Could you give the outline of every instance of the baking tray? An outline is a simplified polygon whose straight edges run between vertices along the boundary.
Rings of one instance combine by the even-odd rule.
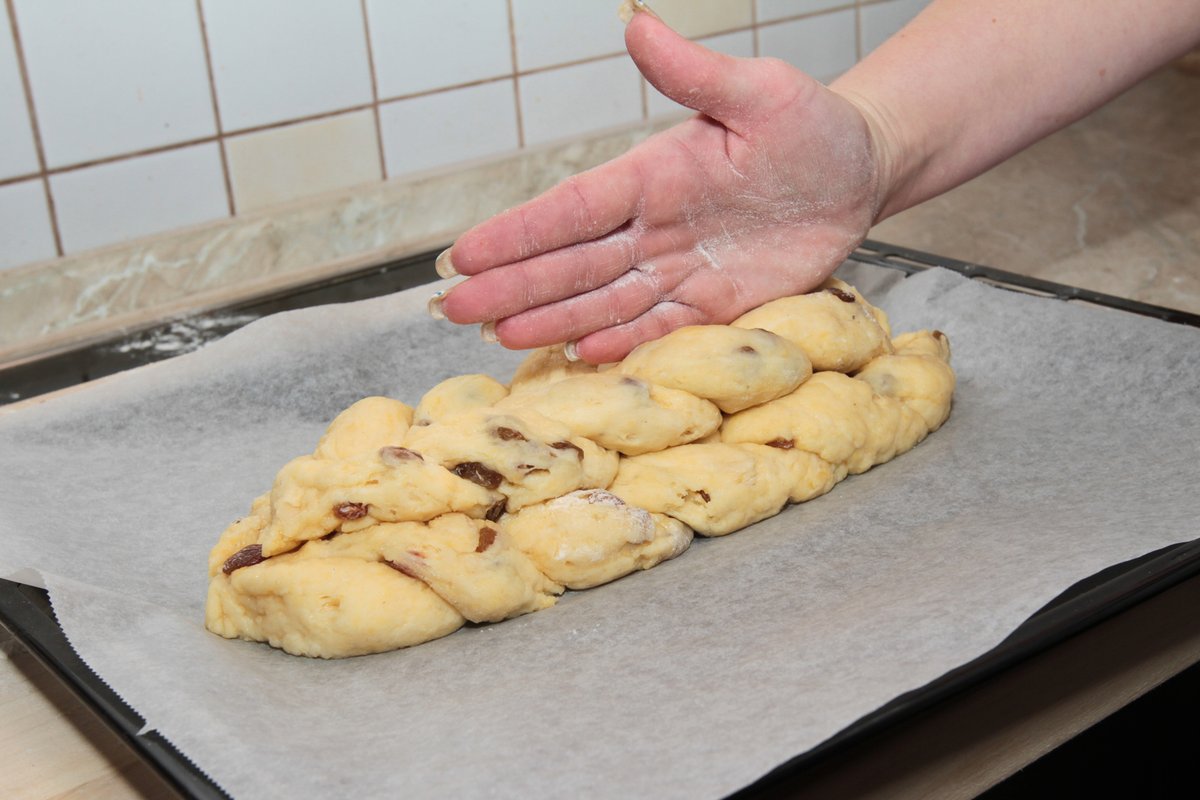
[[[1072,586],[1032,616],[995,648],[920,688],[900,696],[850,725],[812,750],[800,754],[730,797],[742,800],[785,797],[804,781],[807,770],[831,759],[851,756],[856,749],[869,748],[873,738],[1024,660],[1187,579],[1200,573],[1200,539],[1171,546],[1108,568]],[[435,251],[304,287],[253,298],[232,306],[124,332],[108,340],[0,369],[0,403],[22,399],[193,350],[259,317],[287,309],[378,296],[436,280]],[[198,798],[222,798],[228,796],[156,731],[139,735],[145,721],[78,658],[56,621],[45,590],[0,579],[0,622],[86,703],[182,796]],[[868,240],[854,253],[852,260],[913,273],[940,266],[1004,289],[1108,307],[1200,328],[1200,316]]]

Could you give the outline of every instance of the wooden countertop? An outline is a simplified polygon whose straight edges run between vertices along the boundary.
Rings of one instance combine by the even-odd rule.
[[[177,796],[149,765],[145,764],[100,718],[4,629],[0,627],[0,761],[0,797],[42,800],[65,798],[169,798]]]

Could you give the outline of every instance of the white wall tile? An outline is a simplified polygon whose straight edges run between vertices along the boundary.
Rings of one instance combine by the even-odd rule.
[[[752,0],[656,0],[650,4],[653,10],[677,32],[689,38],[696,38],[751,25],[753,21]]]
[[[852,8],[842,11],[762,27],[759,32],[760,55],[777,57],[788,62],[821,81],[830,81],[852,66],[856,60],[855,14]]]
[[[624,52],[624,25],[617,16],[617,4],[606,2],[564,2],[560,0],[513,0],[514,25],[519,69],[527,70],[604,55]]]
[[[50,180],[64,250],[69,253],[227,216],[228,208],[218,149],[213,142],[155,154],[143,156],[54,175]]]
[[[919,13],[929,0],[888,0],[890,1],[862,7],[861,12],[862,46],[864,55],[877,47]]]
[[[41,179],[0,186],[0,269],[55,257],[56,253],[44,189]]]
[[[513,150],[518,147],[516,110],[512,80],[503,80],[384,104],[379,108],[387,175],[391,177]]]
[[[754,57],[754,44],[752,32],[748,30],[698,40],[699,43],[715,51],[738,57]],[[690,110],[663,96],[653,86],[647,85],[647,102],[648,112],[651,117],[662,116],[668,114],[687,114]]]
[[[369,64],[366,51],[366,33],[359,0],[328,0],[324,2],[294,2],[290,0],[204,0],[203,4],[223,129],[233,131],[334,111],[368,103],[372,100]]]
[[[38,172],[39,168],[29,115],[7,11],[0,9],[0,179]]]
[[[214,135],[215,126],[196,5],[192,0],[124,0],[120,3],[76,2],[69,0],[15,0],[15,8],[47,162],[51,168]]]
[[[380,180],[382,174],[373,113],[369,109],[313,121],[232,137],[225,142],[235,207],[238,213],[332,190]]]
[[[835,8],[849,6],[854,4],[854,0],[757,0],[757,19],[759,23],[767,22],[805,14],[809,14],[824,11]]]
[[[627,56],[621,56],[537,73],[519,78],[522,120],[526,144],[536,144],[574,136],[640,120],[642,115],[641,102],[640,75]]]
[[[440,0],[434,3],[400,3],[393,0],[366,0],[379,97],[387,98],[512,74],[512,47],[506,0]]]

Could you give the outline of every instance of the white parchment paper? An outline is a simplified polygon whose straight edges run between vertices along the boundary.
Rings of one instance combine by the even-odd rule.
[[[830,494],[724,539],[699,541],[679,559],[597,589],[567,595],[552,609],[389,654],[329,662],[296,658],[257,644],[222,640],[202,629],[207,551],[288,458],[311,450],[328,419],[364,394],[386,394],[413,403],[440,378],[478,370],[505,380],[521,357],[423,314],[428,288],[359,303],[293,312],[262,320],[197,353],[125,374],[34,407],[0,415],[0,575],[41,576],[66,634],[86,662],[148,721],[236,797],[408,795],[412,796],[717,797],[738,789],[889,701],[986,652],[1068,585],[1114,563],[1199,535],[1200,332],[1123,313],[1071,305],[989,288],[937,269],[906,280],[890,270],[862,267],[849,277],[891,314],[896,331],[935,326],[950,334],[959,381],[953,414],[942,430],[901,458],[844,482]]]

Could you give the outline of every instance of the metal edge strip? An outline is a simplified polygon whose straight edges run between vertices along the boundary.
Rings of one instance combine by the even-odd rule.
[[[47,592],[39,588],[0,579],[0,622],[53,674],[63,681],[83,703],[87,706],[136,753],[152,766],[159,775],[182,796],[207,800],[226,800],[230,797],[196,765],[156,730],[141,734],[145,721],[81,659],[69,642],[54,616]]]

